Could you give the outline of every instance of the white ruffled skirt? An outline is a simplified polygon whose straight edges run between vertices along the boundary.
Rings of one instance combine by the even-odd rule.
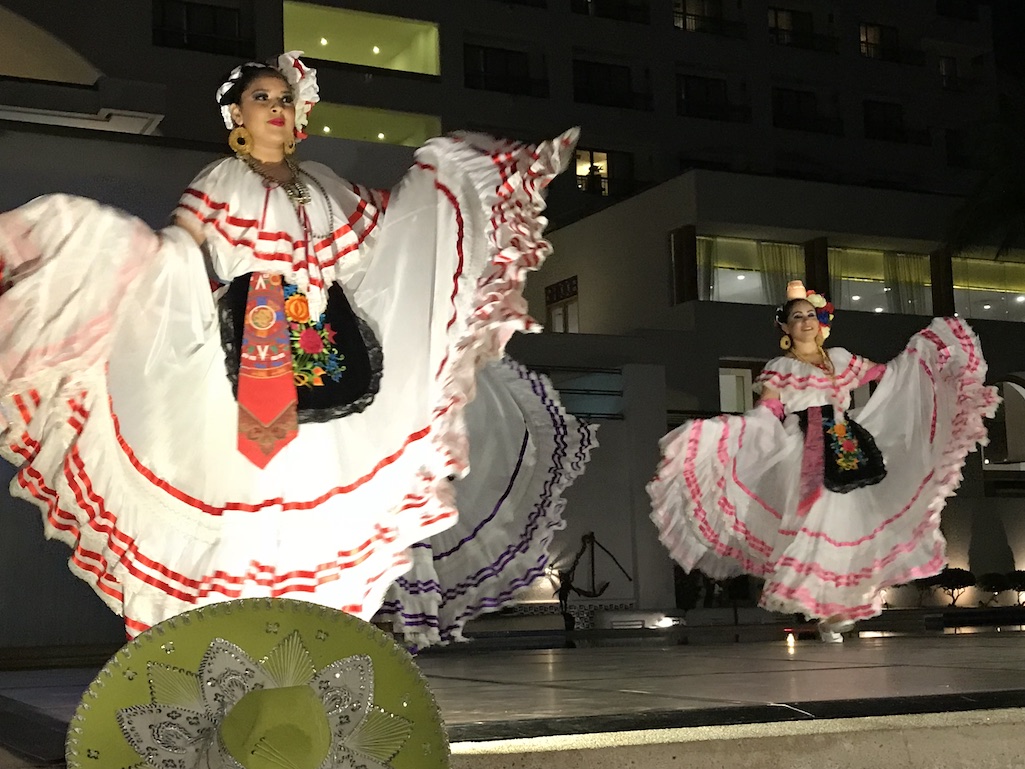
[[[0,218],[0,453],[19,467],[11,492],[36,503],[43,510],[46,533],[72,546],[71,568],[122,616],[131,635],[194,606],[231,598],[268,595],[304,598],[369,618],[379,609],[389,584],[410,569],[409,547],[453,527],[458,519],[451,482],[471,471],[465,408],[474,395],[476,370],[499,357],[509,336],[517,330],[536,330],[522,299],[523,281],[546,257],[542,189],[569,161],[575,134],[535,148],[472,137],[433,141],[418,152],[418,162],[395,190],[371,260],[348,298],[382,342],[385,366],[379,394],[365,412],[325,423],[309,423],[262,471],[236,452],[237,409],[225,371],[216,311],[200,252],[180,228],[154,233],[136,219],[86,200],[57,195],[39,199]],[[509,478],[487,481],[484,464],[473,473],[483,485],[508,484]],[[522,412],[508,409],[515,418],[509,432],[523,435]],[[532,448],[543,452],[550,439],[532,436]],[[541,526],[534,554],[552,528]]]
[[[999,401],[995,388],[983,385],[987,369],[976,336],[964,321],[948,318],[934,320],[928,329],[914,336],[903,353],[887,365],[885,374],[857,421],[873,436],[886,464],[887,475],[881,482],[845,493],[824,492],[804,516],[797,514],[804,437],[795,414],[780,422],[767,409],[757,408],[745,415],[689,422],[662,439],[663,461],[648,489],[653,505],[652,517],[671,556],[686,570],[698,569],[716,580],[745,573],[765,579],[760,604],[767,609],[822,618],[838,615],[855,619],[877,615],[882,609],[881,590],[940,572],[946,563],[944,539],[940,530],[940,511],[959,485],[966,455],[987,440],[983,418],[993,416]]]

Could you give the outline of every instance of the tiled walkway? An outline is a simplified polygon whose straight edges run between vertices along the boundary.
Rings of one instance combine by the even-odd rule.
[[[789,649],[785,643],[754,643],[717,646],[631,647],[513,651],[463,649],[421,656],[418,661],[431,682],[454,741],[671,726],[777,721],[801,719],[1025,706],[1025,635],[1018,633],[860,639],[837,646],[802,640]],[[0,673],[0,769],[60,765],[62,731],[95,670],[75,669]],[[5,747],[31,759],[20,763],[1,751]]]

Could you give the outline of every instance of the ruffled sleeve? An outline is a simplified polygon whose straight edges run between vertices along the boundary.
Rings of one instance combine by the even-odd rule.
[[[313,200],[299,210],[277,185],[268,185],[237,158],[226,158],[205,168],[185,190],[175,211],[176,216],[200,220],[214,271],[224,281],[255,271],[281,273],[307,294],[312,306],[320,305],[318,298],[332,282],[343,283],[365,267],[364,262],[370,257],[389,195],[346,182],[320,163],[302,163],[302,179],[310,191]]]

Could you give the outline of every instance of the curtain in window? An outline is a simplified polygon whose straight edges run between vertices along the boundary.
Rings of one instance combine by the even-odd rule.
[[[931,291],[929,287],[931,279],[929,257],[921,255],[896,252],[885,252],[883,260],[884,282],[888,295],[889,312],[899,314],[932,315]]]
[[[800,245],[779,243],[759,242],[757,248],[761,271],[764,300],[765,304],[780,305],[786,300],[786,285],[790,280],[803,279],[805,274],[804,250]]]
[[[698,294],[701,300],[712,301],[717,300],[716,261],[715,257],[716,245],[714,238],[706,238],[698,237],[697,242]]]
[[[830,280],[829,297],[837,309],[851,309],[851,297],[850,283],[844,279],[847,258],[845,250],[841,248],[828,248],[828,265]]]

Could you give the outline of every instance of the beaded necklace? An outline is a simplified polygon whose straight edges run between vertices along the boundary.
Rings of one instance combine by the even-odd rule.
[[[322,185],[313,175],[300,168],[296,162],[287,156],[284,161],[290,172],[291,178],[286,181],[281,181],[270,174],[263,163],[249,155],[238,155],[253,172],[263,178],[268,186],[281,188],[293,204],[300,222],[311,238],[316,239],[322,239],[327,237],[335,231],[335,217],[331,199]],[[328,210],[328,231],[324,233],[316,233],[306,227],[306,224],[298,209],[310,203],[312,198],[308,185],[300,178],[300,174],[309,179],[322,195]]]
[[[820,345],[817,349],[821,359],[818,363],[805,357],[792,348],[787,353],[798,360],[814,367],[828,374],[831,378],[835,378],[835,368],[831,359],[823,348]]]

